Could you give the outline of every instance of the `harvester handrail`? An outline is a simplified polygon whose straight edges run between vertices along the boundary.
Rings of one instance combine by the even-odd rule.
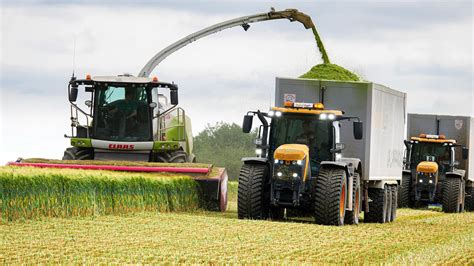
[[[218,32],[227,29],[237,26],[242,26],[246,32],[250,26],[249,24],[263,21],[281,19],[287,19],[292,22],[297,21],[303,24],[306,29],[314,27],[311,17],[295,9],[288,9],[280,11],[274,11],[273,8],[270,12],[241,17],[229,20],[219,23],[213,25],[191,34],[183,38],[168,46],[159,52],[149,60],[139,73],[137,77],[148,77],[151,73],[165,58],[187,45],[202,38]]]

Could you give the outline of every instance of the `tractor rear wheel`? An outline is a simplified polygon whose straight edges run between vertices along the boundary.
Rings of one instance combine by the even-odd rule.
[[[401,184],[398,189],[398,206],[402,208],[408,207],[412,207],[412,202],[410,197],[411,183],[411,175],[409,174],[403,174],[402,176],[402,180]]]
[[[68,147],[64,152],[64,156],[63,154],[62,160],[93,160],[94,156],[93,154],[93,150],[89,148],[88,148]]]
[[[267,165],[253,164],[244,164],[241,169],[239,176],[238,189],[238,219],[266,219],[269,212],[268,203],[266,195],[266,182],[269,171]]]
[[[472,187],[466,187],[466,194],[467,192],[465,199],[465,209],[468,211],[474,211],[474,186]]]
[[[463,211],[463,201],[464,194],[463,185],[464,183],[461,178],[454,178],[446,177],[443,183],[443,191],[442,208],[444,212],[449,213],[458,213]]]
[[[361,203],[361,193],[360,182],[360,178],[358,173],[354,173],[353,182],[352,202],[353,210],[351,211],[346,211],[345,218],[345,224],[359,224],[359,220]]]
[[[318,176],[315,181],[314,188],[314,207],[315,211],[314,215],[316,224],[335,225],[340,226],[344,224],[345,217],[347,184],[346,179],[346,170],[335,168],[328,168],[321,168]]]
[[[391,218],[390,222],[395,221],[397,215],[398,201],[398,187],[397,185],[393,185],[391,186],[392,192],[392,201],[391,214]]]
[[[383,223],[387,222],[388,201],[389,189],[386,184],[383,189],[375,188],[369,188],[368,195],[371,201],[369,201],[369,212],[364,213],[364,221],[371,223]]]

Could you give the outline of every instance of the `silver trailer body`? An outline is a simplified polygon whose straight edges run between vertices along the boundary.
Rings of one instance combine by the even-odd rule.
[[[345,110],[345,115],[359,117],[364,123],[364,139],[355,141],[353,134],[352,123],[345,121],[341,121],[341,131],[340,142],[345,144],[345,148],[342,152],[343,157],[350,158],[359,158],[362,162],[362,176],[365,181],[384,181],[393,182],[401,179],[403,166],[404,141],[406,116],[406,93],[394,90],[379,84],[367,82],[345,82],[325,80],[282,78],[276,77],[275,106],[283,106],[284,102],[293,100],[297,102],[323,102],[326,109]],[[378,186],[386,182],[374,182],[373,185]]]
[[[462,116],[436,115],[430,114],[413,114],[408,114],[407,127],[407,138],[419,136],[421,133],[438,135],[440,134],[445,135],[447,139],[454,139],[460,145],[469,148],[469,156],[468,160],[462,160],[462,152],[460,148],[456,149],[456,160],[460,163],[458,167],[460,169],[466,170],[466,175],[470,181],[474,182],[474,117]]]

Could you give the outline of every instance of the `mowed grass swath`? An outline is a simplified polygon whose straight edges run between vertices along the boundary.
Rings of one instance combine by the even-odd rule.
[[[168,174],[162,173],[156,174],[85,170],[34,168],[25,167],[0,167],[0,193],[1,197],[0,210],[1,219],[9,221],[21,219],[28,219],[45,216],[56,217],[81,216],[92,216],[104,214],[116,214],[134,211],[180,211],[198,209],[200,204],[198,188],[196,182],[186,175]]]

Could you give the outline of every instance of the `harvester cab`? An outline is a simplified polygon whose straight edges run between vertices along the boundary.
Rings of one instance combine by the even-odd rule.
[[[457,212],[462,211],[464,200],[463,184],[465,183],[465,170],[455,168],[460,164],[456,157],[456,149],[462,147],[453,139],[448,139],[443,135],[437,135],[421,134],[417,137],[411,137],[409,141],[405,141],[406,150],[404,172],[399,198],[399,206],[404,207],[429,203],[439,203],[443,202],[443,210],[450,212]],[[467,148],[463,147],[463,160],[467,160]],[[452,182],[460,184],[453,186]]]
[[[162,162],[191,162],[195,159],[192,150],[192,137],[190,123],[183,109],[176,107],[178,103],[178,88],[176,84],[161,82],[156,78],[135,77],[127,74],[118,76],[105,76],[93,77],[89,75],[84,79],[71,78],[68,88],[71,116],[71,147],[65,151],[63,159],[74,160],[116,160]],[[91,95],[85,102],[88,110],[83,110],[76,102],[80,86]],[[80,120],[86,122],[81,125]]]
[[[269,217],[275,219],[283,218],[285,209],[292,210],[308,214],[315,213],[315,219],[317,223],[339,225],[346,223],[357,223],[361,205],[360,178],[360,160],[356,158],[343,158],[341,153],[345,146],[340,141],[340,129],[339,122],[354,119],[354,137],[362,140],[362,122],[356,117],[348,117],[338,110],[328,110],[320,103],[310,103],[286,102],[284,107],[274,107],[268,112],[249,112],[244,116],[243,131],[247,133],[251,130],[253,117],[257,116],[262,124],[259,128],[258,137],[255,142],[257,158],[242,158],[244,163],[239,178],[238,218],[263,219]]]

